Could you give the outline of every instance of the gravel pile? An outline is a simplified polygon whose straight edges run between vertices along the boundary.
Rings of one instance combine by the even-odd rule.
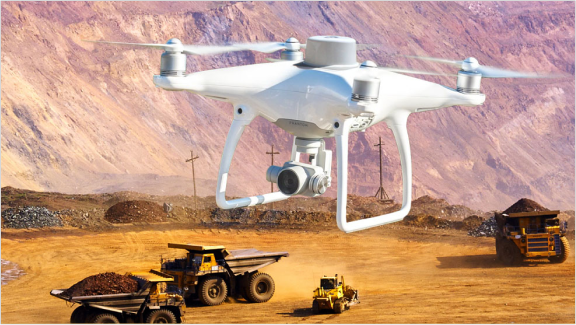
[[[88,277],[75,284],[64,292],[67,295],[72,297],[77,296],[87,296],[100,295],[137,292],[138,288],[138,282],[130,277],[112,272],[107,272]]]
[[[57,227],[62,227],[63,223],[56,213],[52,212],[45,207],[25,206],[27,207],[15,208],[10,208],[3,211],[1,215],[4,221],[3,227],[8,228],[15,228],[19,229],[30,228]]]
[[[497,223],[495,217],[491,217],[491,218],[485,220],[480,226],[475,229],[469,231],[468,234],[469,236],[478,237],[493,237],[496,235],[497,229]]]

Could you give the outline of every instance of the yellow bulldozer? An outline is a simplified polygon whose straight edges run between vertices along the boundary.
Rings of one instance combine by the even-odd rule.
[[[332,310],[336,313],[341,313],[346,310],[351,306],[359,303],[358,291],[349,286],[345,286],[344,276],[341,277],[341,282],[338,282],[338,276],[337,274],[333,277],[329,277],[325,276],[320,279],[320,285],[314,292],[313,296],[312,313],[317,314],[325,310]]]

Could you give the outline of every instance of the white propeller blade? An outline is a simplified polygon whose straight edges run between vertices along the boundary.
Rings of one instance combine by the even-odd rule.
[[[121,42],[101,41],[87,40],[83,40],[81,41],[96,43],[100,43],[117,45],[136,46],[147,47],[169,51],[181,50],[182,46],[181,44],[164,44],[142,43],[133,43]]]
[[[559,77],[559,75],[553,74],[541,74],[530,72],[525,72],[509,70],[487,66],[480,65],[476,59],[471,57],[464,60],[453,60],[429,57],[411,56],[406,56],[409,58],[413,58],[417,59],[437,62],[444,63],[459,67],[463,70],[481,74],[483,78],[554,78]]]
[[[417,74],[424,75],[428,75],[449,76],[458,76],[455,74],[451,74],[435,72],[426,71],[422,71],[407,69],[391,67],[378,67],[376,68],[396,73]]]
[[[417,59],[424,60],[438,62],[449,64],[459,67],[462,65],[463,61],[460,60],[460,61],[445,59],[429,57],[413,56],[406,56],[404,57]]]
[[[118,45],[135,46],[146,47],[168,51],[174,51],[181,52],[192,55],[207,55],[216,54],[239,51],[248,51],[246,50],[268,53],[274,52],[299,45],[300,48],[305,48],[305,45],[294,43],[275,42],[255,43],[236,43],[228,45],[187,45],[183,44],[179,41],[175,41],[172,43],[163,44],[141,43],[114,42],[106,41],[101,41],[83,40],[87,42],[100,43]]]

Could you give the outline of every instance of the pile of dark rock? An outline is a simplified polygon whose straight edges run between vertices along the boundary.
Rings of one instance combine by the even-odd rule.
[[[494,216],[486,220],[477,228],[469,231],[468,235],[476,237],[495,237],[498,227],[498,222],[496,217],[501,218],[502,214],[496,212]],[[527,212],[550,211],[538,203],[532,200],[526,198],[522,198],[516,202],[507,209],[502,212],[503,214],[518,213]]]
[[[25,207],[15,208],[10,208],[2,211],[1,215],[3,219],[3,227],[20,229],[31,228],[56,227],[62,227],[63,225],[62,220],[59,218],[57,213],[51,211],[44,207],[26,206]]]
[[[111,272],[106,273],[102,273],[88,277],[77,283],[65,291],[65,294],[72,297],[75,296],[81,296],[104,295],[109,294],[130,293],[138,291],[138,282],[130,277]]]
[[[478,227],[469,231],[468,234],[469,236],[478,237],[494,237],[496,234],[498,226],[495,217],[491,217],[482,222]]]

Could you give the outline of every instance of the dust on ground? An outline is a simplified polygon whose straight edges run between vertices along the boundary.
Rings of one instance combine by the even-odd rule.
[[[67,323],[72,311],[64,302],[49,295],[50,289],[64,289],[92,274],[111,272],[145,271],[159,267],[160,256],[166,258],[181,257],[182,251],[167,248],[168,242],[192,242],[210,245],[219,244],[231,249],[255,248],[266,251],[288,251],[291,256],[261,270],[272,275],[276,283],[276,292],[271,301],[261,304],[249,304],[240,299],[212,307],[187,307],[188,322],[197,323],[488,323],[565,323],[574,321],[574,255],[565,264],[551,264],[545,261],[531,262],[517,268],[505,267],[496,261],[494,239],[470,237],[463,231],[402,226],[393,224],[357,233],[345,234],[336,230],[299,230],[214,228],[202,229],[182,224],[165,224],[146,229],[127,225],[122,232],[93,232],[76,229],[56,229],[52,235],[46,235],[46,230],[5,229],[2,238],[3,257],[18,264],[28,273],[2,287],[2,321],[10,323],[40,322]],[[312,292],[318,285],[321,275],[344,274],[346,283],[358,289],[361,303],[342,314],[311,315]]]

